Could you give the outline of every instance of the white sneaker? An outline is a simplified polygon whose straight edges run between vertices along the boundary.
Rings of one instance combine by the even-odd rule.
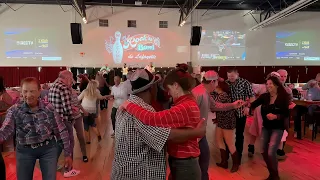
[[[78,170],[73,169],[67,172],[64,172],[64,177],[67,178],[79,175],[80,173],[80,171]]]

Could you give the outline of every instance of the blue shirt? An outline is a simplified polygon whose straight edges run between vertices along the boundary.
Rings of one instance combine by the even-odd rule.
[[[314,88],[309,88],[308,90],[308,94],[311,94],[311,100],[314,100],[312,101],[316,100],[320,100],[320,88],[318,87],[312,87]]]
[[[49,91],[50,90],[45,89],[43,91],[42,89],[40,95],[41,99],[44,99],[47,95],[48,97]]]
[[[54,136],[59,140],[63,140],[64,150],[65,156],[71,156],[72,149],[70,145],[70,140],[69,135],[67,129],[65,125],[62,121],[59,114],[55,110],[52,105],[41,100],[39,102],[38,108],[36,111],[32,111],[28,104],[23,101],[19,102],[8,109],[7,114],[0,130],[0,144],[9,138],[15,133],[16,137],[17,144],[22,145],[30,145],[44,142],[44,141],[54,138]]]

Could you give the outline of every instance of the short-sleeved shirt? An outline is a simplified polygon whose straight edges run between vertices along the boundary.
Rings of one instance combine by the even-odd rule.
[[[114,159],[112,167],[111,180],[166,180],[166,152],[164,148],[170,133],[170,129],[149,126],[145,125],[126,111],[118,111],[116,117],[115,142],[115,148]],[[146,103],[140,98],[134,95],[130,95],[129,101],[139,105],[147,110],[155,112],[152,106]]]
[[[111,95],[115,96],[114,97],[113,107],[117,108],[125,101],[129,98],[129,94],[132,92],[131,88],[126,82],[122,82],[117,86],[112,86],[111,91]]]

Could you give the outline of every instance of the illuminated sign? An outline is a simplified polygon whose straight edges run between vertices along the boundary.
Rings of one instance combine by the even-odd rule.
[[[105,47],[109,54],[112,54],[114,62],[118,64],[122,63],[123,58],[131,59],[144,60],[149,60],[156,59],[157,57],[156,49],[161,48],[160,43],[160,38],[149,34],[137,34],[132,36],[130,35],[123,36],[120,31],[116,31],[114,35],[109,37],[109,41],[105,40]]]

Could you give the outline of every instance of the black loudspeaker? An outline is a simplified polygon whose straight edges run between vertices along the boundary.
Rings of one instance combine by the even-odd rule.
[[[191,32],[191,34],[190,45],[194,46],[198,46],[200,44],[201,38],[202,27],[200,26],[193,26]]]
[[[80,23],[71,23],[70,26],[71,31],[72,43],[75,44],[81,44],[83,43],[82,34],[82,28]]]

